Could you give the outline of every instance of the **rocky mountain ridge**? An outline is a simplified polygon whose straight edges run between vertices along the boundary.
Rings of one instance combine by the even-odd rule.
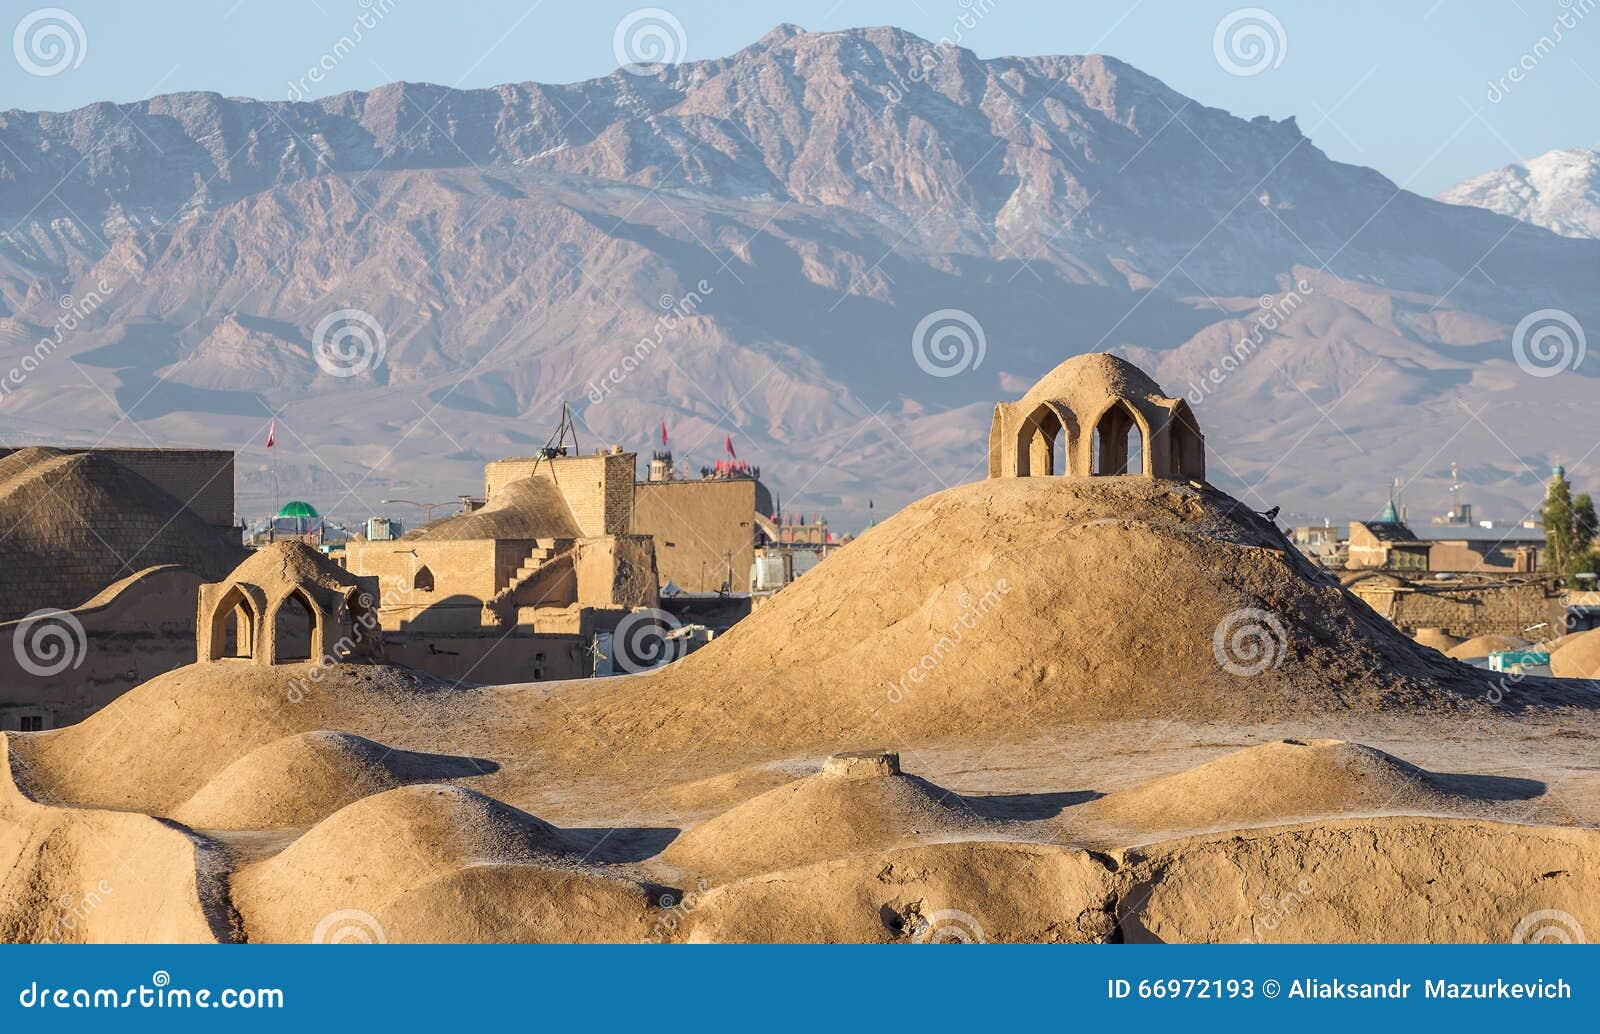
[[[270,493],[264,426],[277,414],[282,489],[350,517],[383,510],[383,497],[474,491],[483,461],[542,445],[562,399],[574,403],[589,444],[620,442],[643,451],[661,419],[691,462],[714,459],[729,434],[794,509],[851,519],[981,474],[989,409],[1071,353],[1121,350],[1196,404],[1220,485],[1308,516],[1375,511],[1389,477],[1403,477],[1418,508],[1442,501],[1450,460],[1459,459],[1482,511],[1521,516],[1556,449],[1573,465],[1594,433],[1592,363],[1553,377],[1529,376],[1515,361],[1512,332],[1527,314],[1551,308],[1600,326],[1590,293],[1600,248],[1487,212],[1414,196],[1372,170],[1330,161],[1294,121],[1244,120],[1197,103],[1117,59],[1096,55],[984,59],[889,28],[812,34],[784,25],[730,57],[556,86],[529,83],[466,91],[405,83],[298,104],[182,94],[66,112],[0,115],[0,370],[53,345],[0,400],[0,439],[226,445],[239,448],[241,510],[260,513]],[[952,310],[968,351],[933,356],[924,321]],[[353,351],[357,368],[324,362],[330,340]]]

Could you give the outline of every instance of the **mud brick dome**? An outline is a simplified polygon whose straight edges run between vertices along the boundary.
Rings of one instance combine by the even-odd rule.
[[[1127,474],[1196,481],[1205,481],[1205,440],[1185,399],[1167,397],[1153,380],[1128,361],[1103,352],[1069,358],[1045,376],[1019,401],[997,403],[989,438],[989,478],[1064,475],[1078,477]]]

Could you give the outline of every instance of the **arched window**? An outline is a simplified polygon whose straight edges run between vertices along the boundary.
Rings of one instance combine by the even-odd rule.
[[[1058,475],[1066,473],[1065,459],[1066,437],[1061,420],[1053,408],[1047,404],[1042,404],[1020,424],[1016,445],[1017,475],[1021,477]]]
[[[317,611],[301,590],[296,589],[279,604],[273,625],[275,649],[274,663],[281,663],[309,660],[313,658],[314,645],[317,641]]]
[[[1092,454],[1094,476],[1144,473],[1144,436],[1142,427],[1132,407],[1124,400],[1119,400],[1107,409],[1095,426]]]
[[[411,587],[414,591],[433,592],[435,585],[433,571],[427,566],[422,564],[413,574]]]
[[[248,658],[252,656],[259,619],[252,603],[239,586],[235,585],[229,589],[218,603],[212,615],[210,660],[229,658]]]

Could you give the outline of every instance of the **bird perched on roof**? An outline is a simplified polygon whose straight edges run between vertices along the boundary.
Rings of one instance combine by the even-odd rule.
[[[1280,512],[1281,506],[1275,505],[1268,510],[1261,512],[1260,515],[1269,521],[1275,521]]]

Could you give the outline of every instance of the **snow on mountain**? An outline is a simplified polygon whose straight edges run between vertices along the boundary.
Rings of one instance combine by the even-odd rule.
[[[1540,226],[1567,237],[1600,239],[1600,153],[1583,148],[1552,151],[1537,158],[1511,164],[1465,181],[1438,194],[1439,201],[1478,207]]]

